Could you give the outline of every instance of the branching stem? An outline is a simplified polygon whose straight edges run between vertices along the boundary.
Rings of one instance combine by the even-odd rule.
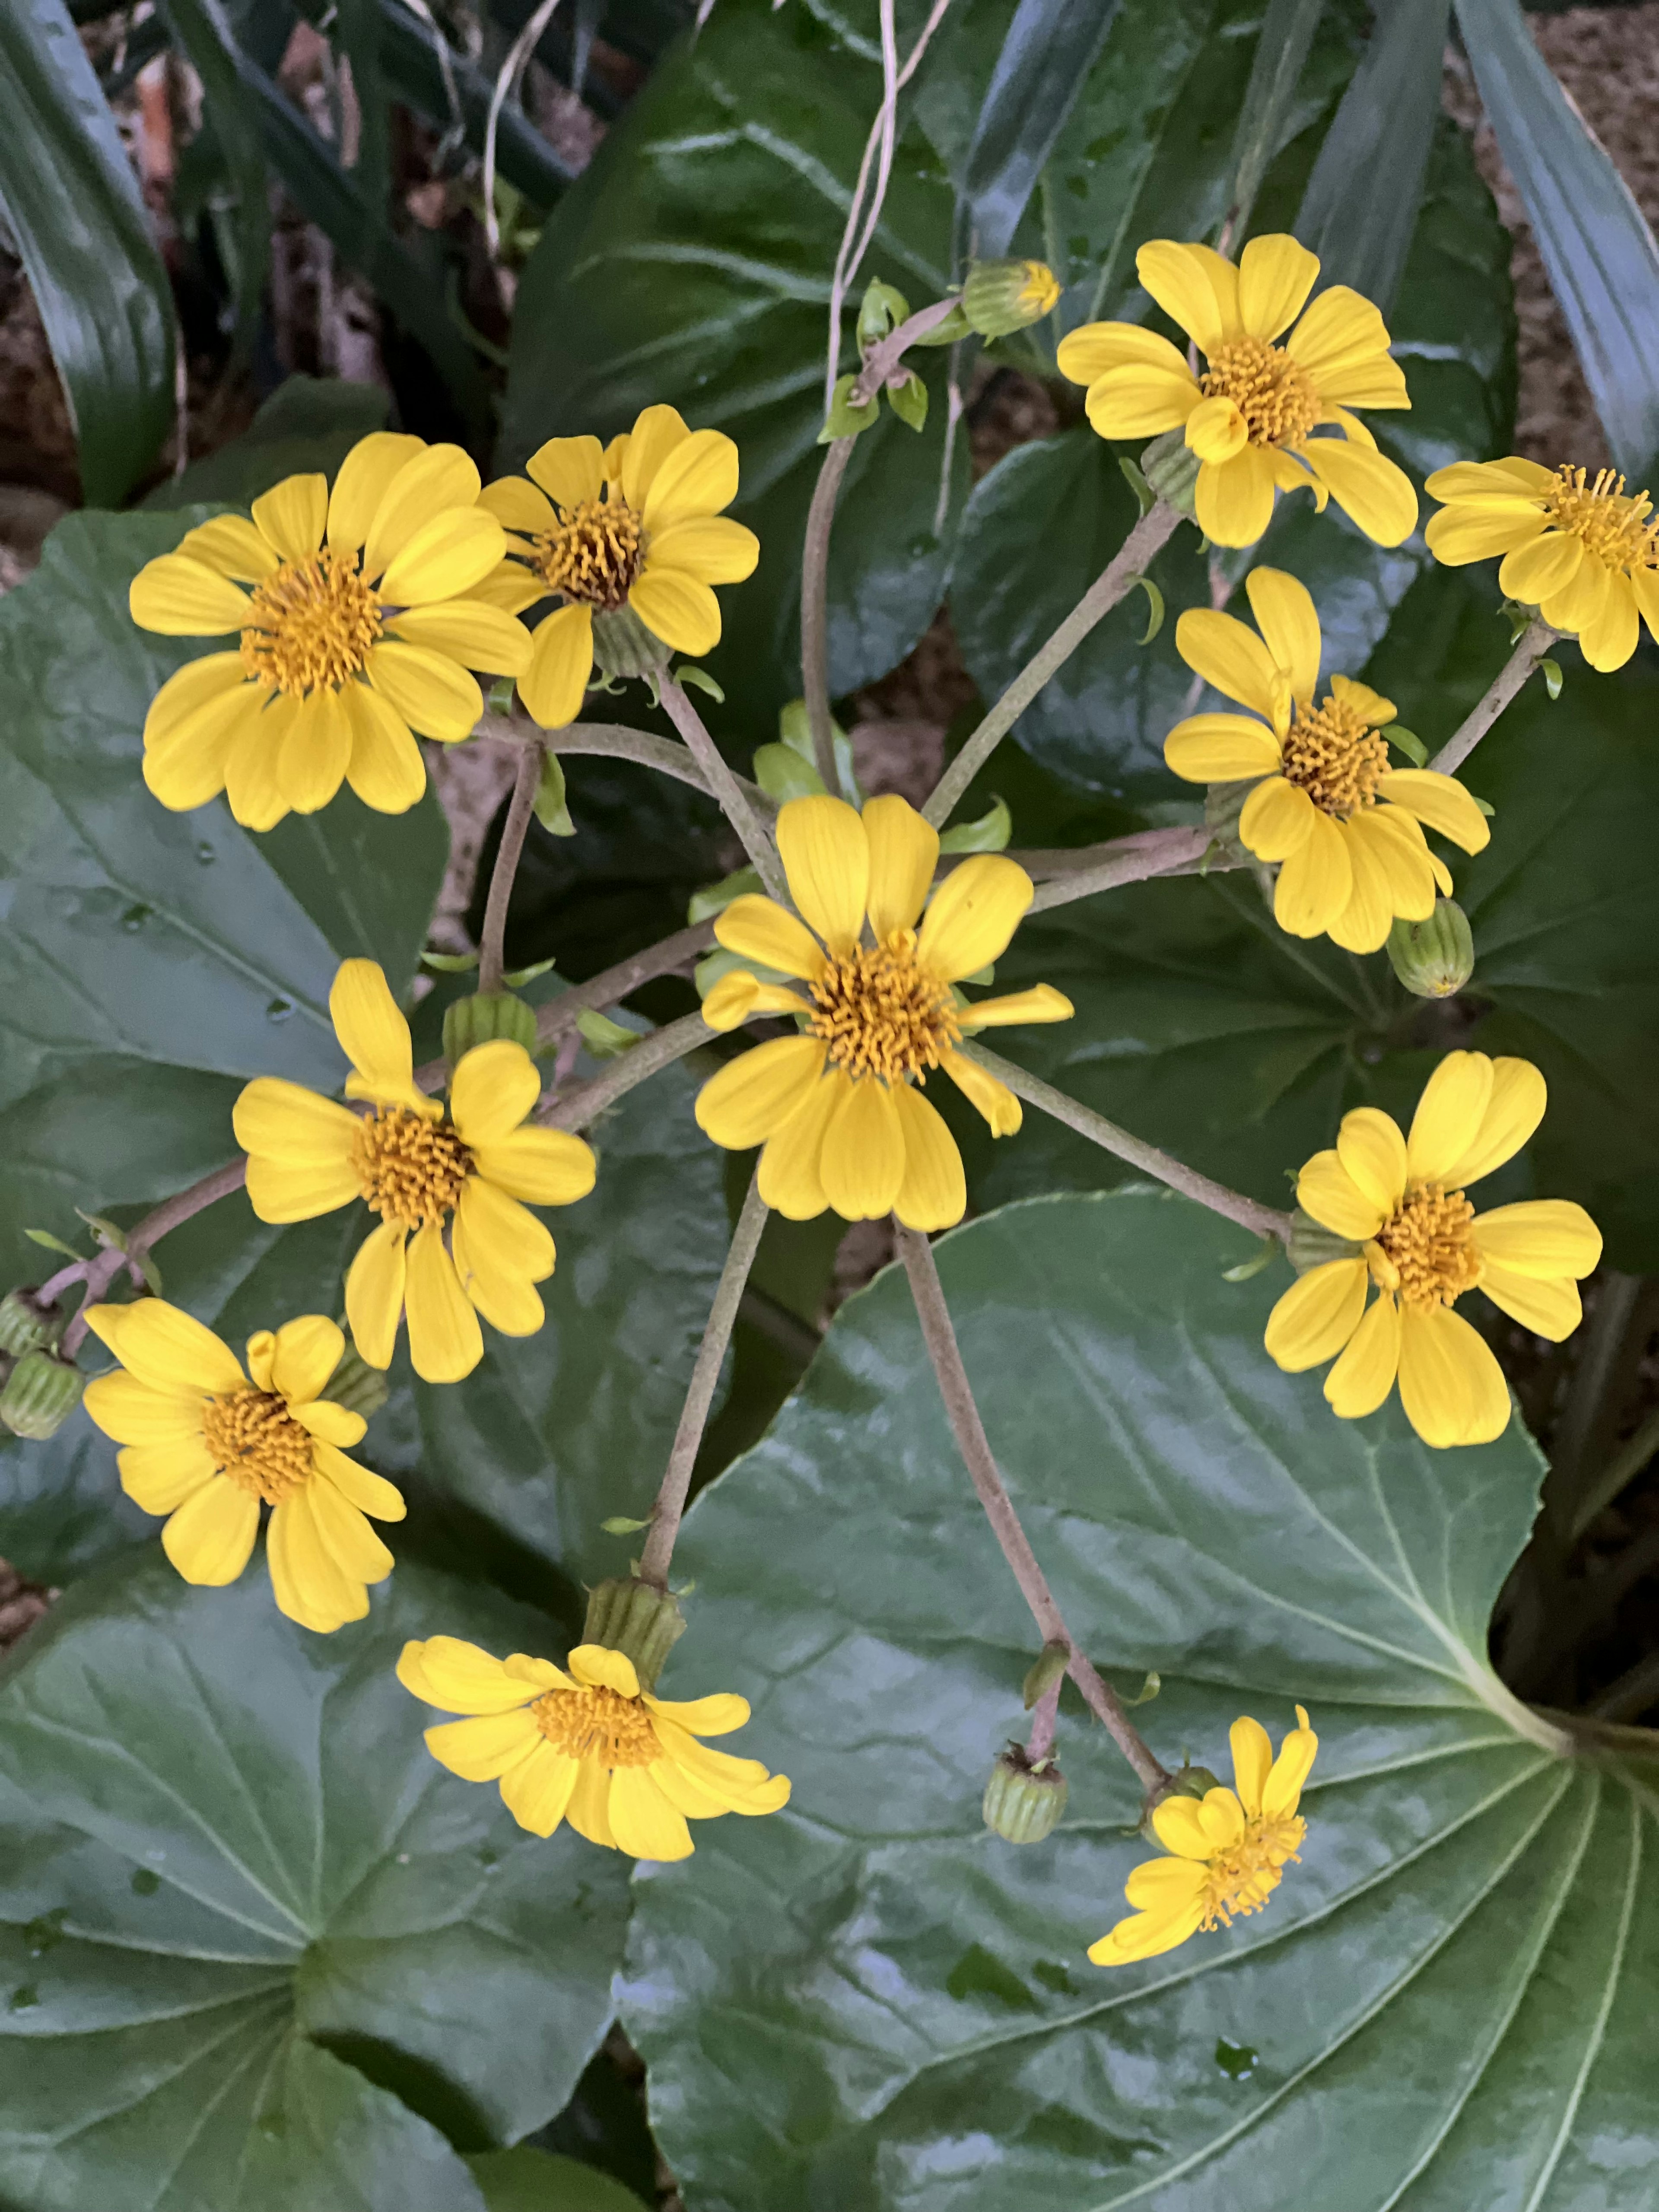
[[[481,940],[477,990],[481,995],[497,995],[502,989],[505,933],[513,885],[522,854],[541,778],[544,754],[539,740],[524,744],[517,764],[514,790],[491,876]]]
[[[711,1041],[711,1033],[698,1011],[645,1036],[598,1077],[562,1098],[545,1099],[532,1118],[547,1126],[574,1132],[586,1127],[617,1100],[668,1065]]]
[[[809,511],[803,555],[801,613],[801,653],[804,690],[816,766],[827,792],[842,796],[835,750],[828,686],[827,574],[830,543],[836,503],[854,442],[851,437],[834,440],[826,449]]]
[[[62,1270],[36,1293],[42,1304],[51,1304],[77,1279],[86,1285],[82,1304],[66,1328],[61,1342],[64,1355],[72,1358],[87,1334],[86,1312],[103,1297],[125,1268],[139,1279],[138,1261],[159,1240],[210,1205],[244,1187],[247,1161],[240,1158],[158,1204],[127,1233],[126,1251],[108,1247],[91,1260]]]
[[[750,801],[681,684],[665,669],[659,678],[662,703],[703,772],[709,787],[725,811],[771,897],[788,907],[788,888],[769,831]]]
[[[1561,634],[1536,617],[1516,644],[1510,658],[1487,690],[1449,740],[1427,763],[1431,770],[1446,775],[1454,774],[1516,696]]]

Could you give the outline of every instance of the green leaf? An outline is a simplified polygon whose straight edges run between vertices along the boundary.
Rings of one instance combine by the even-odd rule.
[[[889,403],[895,414],[911,428],[919,433],[925,429],[929,404],[927,387],[920,376],[912,371],[898,385],[890,383],[885,388]]]
[[[975,259],[996,259],[1007,252],[1036,183],[1076,103],[1118,12],[1121,0],[1019,0],[1002,44],[975,127],[961,178],[963,234],[966,248]]]
[[[575,2160],[522,2144],[511,2149],[474,2154],[466,2163],[483,2194],[487,2212],[645,2212],[641,2199],[611,2176]]]
[[[1534,1510],[1542,1462],[1519,1426],[1493,1446],[1432,1453],[1392,1410],[1359,1424],[1332,1418],[1314,1376],[1280,1374],[1260,1340],[1285,1273],[1238,1288],[1219,1279],[1246,1234],[1173,1197],[1131,1194],[1016,1206],[943,1239],[939,1266],[991,1443],[1065,1614],[1098,1664],[1162,1677],[1145,1725],[1162,1756],[1226,1765],[1228,1728],[1248,1711],[1280,1737],[1304,1702],[1321,1737],[1301,1853],[1261,1912],[1135,1968],[1097,1968],[1084,1953],[1122,1915],[1139,1792],[1110,1743],[1068,1696],[1056,1747],[1071,1786],[1067,1816],[1048,1845],[1013,1850],[984,1834],[978,1805],[990,1759],[1019,1721],[1033,1628],[959,1463],[898,1268],[842,1307],[815,1365],[769,1437],[694,1506],[676,1556],[701,1583],[683,1664],[689,1689],[740,1684],[756,1707],[754,1752],[792,1774],[789,1808],[766,1820],[721,1823],[696,1859],[637,1887],[623,2018],[648,2066],[658,2139],[688,2198],[741,2212],[812,2200],[902,2212],[1217,2204],[1267,2212],[1296,2203],[1462,2212],[1506,2200],[1542,2212],[1637,2212],[1647,2191],[1650,2016],[1659,1988],[1654,1737],[1630,1730],[1626,1754],[1564,1759],[1557,1726],[1521,1708],[1489,1670],[1486,1620]]]
[[[1230,211],[1234,236],[1249,237],[1252,209],[1271,161],[1284,143],[1298,85],[1323,8],[1323,0],[1268,0],[1236,131],[1232,153],[1234,179]]]
[[[0,136],[0,210],[16,240],[75,420],[82,489],[89,504],[116,505],[149,470],[174,418],[174,312],[170,287],[122,139],[63,0],[15,0],[0,13],[0,66],[9,87],[6,129]]]
[[[939,837],[940,853],[955,854],[1005,851],[1011,839],[1012,828],[1011,811],[1004,801],[999,798],[986,814],[975,820],[945,830]]]
[[[534,806],[536,818],[549,834],[559,837],[574,836],[577,830],[568,807],[565,774],[560,757],[550,749],[544,751]]]
[[[855,372],[849,372],[837,380],[833,390],[830,404],[817,441],[821,445],[848,438],[854,438],[875,425],[879,416],[878,399],[872,398],[854,406],[851,399],[852,388],[857,380]],[[925,419],[926,405],[924,398],[922,410]]]
[[[336,473],[349,451],[361,438],[386,427],[389,398],[381,389],[344,381],[295,375],[287,378],[260,406],[247,430],[188,468],[183,477],[158,486],[143,503],[147,509],[170,511],[210,501],[247,508],[252,501],[289,474],[307,472]]]
[[[351,2203],[384,2212],[459,2212],[479,2201],[433,2124],[479,2144],[538,2127],[562,2106],[605,2026],[627,1905],[627,1863],[566,1833],[549,1843],[518,1829],[495,1788],[463,1783],[436,1765],[421,1738],[427,1715],[392,1673],[404,1638],[443,1632],[503,1650],[547,1649],[548,1624],[495,1596],[405,1563],[374,1596],[370,1617],[325,1638],[278,1615],[259,1569],[224,1591],[191,1589],[162,1560],[82,1583],[30,1635],[0,1688],[0,1982],[33,1998],[0,2013],[9,2090],[0,2120],[0,2191],[23,2212],[63,2203],[144,2203],[168,2212],[231,2203],[262,2212]]]
[[[1659,448],[1659,244],[1624,180],[1540,55],[1516,0],[1457,0],[1457,20],[1482,100],[1509,173],[1519,190],[1555,295],[1562,308],[1617,466],[1632,473],[1647,468]]]

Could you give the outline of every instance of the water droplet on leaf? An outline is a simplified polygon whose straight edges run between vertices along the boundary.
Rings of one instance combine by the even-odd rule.
[[[1217,2041],[1214,2056],[1217,2066],[1231,2079],[1237,2081],[1247,2079],[1255,2071],[1260,2056],[1255,2047],[1236,2045],[1224,2038]]]

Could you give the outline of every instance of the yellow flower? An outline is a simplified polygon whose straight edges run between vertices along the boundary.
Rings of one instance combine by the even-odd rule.
[[[312,1315],[247,1340],[247,1375],[222,1339],[183,1311],[156,1297],[128,1305],[100,1304],[89,1309],[88,1324],[120,1362],[120,1369],[88,1383],[84,1406],[100,1428],[125,1447],[117,1456],[123,1487],[144,1511],[167,1516],[161,1536],[168,1558],[188,1583],[222,1586],[240,1576],[255,1546],[262,1504],[271,1506],[266,1554],[276,1602],[284,1613],[312,1630],[326,1632],[368,1614],[367,1587],[390,1575],[394,1559],[363,1516],[399,1521],[406,1510],[398,1490],[344,1455],[366,1431],[362,1416],[320,1395],[343,1356],[344,1338],[332,1320]]]
[[[472,1717],[426,1729],[425,1741],[434,1758],[464,1780],[499,1783],[503,1801],[522,1828],[547,1838],[566,1820],[586,1840],[645,1860],[684,1859],[694,1849],[686,1819],[775,1813],[788,1802],[791,1784],[757,1762],[708,1749],[696,1738],[730,1732],[747,1723],[750,1709],[741,1696],[720,1693],[685,1703],[665,1702],[642,1691],[633,1662],[624,1653],[590,1643],[570,1650],[567,1673],[547,1661],[514,1653],[504,1662],[465,1640],[442,1636],[405,1644],[396,1670],[402,1685],[431,1706]]]
[[[760,1012],[798,1016],[805,1033],[763,1043],[726,1065],[698,1094],[696,1119],[716,1145],[738,1151],[763,1143],[758,1188],[767,1204],[792,1219],[811,1218],[829,1207],[850,1221],[893,1212],[914,1230],[939,1230],[960,1221],[967,1203],[962,1158],[945,1121],[921,1094],[927,1070],[943,1067],[1000,1136],[1018,1130],[1022,1109],[1006,1086],[955,1048],[962,1036],[991,1025],[1069,1018],[1072,1004],[1048,985],[970,1005],[951,988],[1000,957],[1034,896],[1031,880],[1012,860],[983,854],[963,860],[936,890],[917,930],[939,856],[939,834],[901,797],[878,797],[859,812],[840,799],[815,796],[787,802],[777,817],[777,839],[793,899],[803,921],[765,896],[743,896],[724,908],[714,926],[719,944],[770,971],[805,981],[808,996],[741,969],[721,978],[703,1002],[705,1021],[727,1030]]]
[[[1510,599],[1536,607],[1553,628],[1577,635],[1586,660],[1600,671],[1615,670],[1630,659],[1639,639],[1638,614],[1659,639],[1659,526],[1647,493],[1626,495],[1624,477],[1604,469],[1590,482],[1584,469],[1563,465],[1553,471],[1517,456],[1498,461],[1455,464],[1431,475],[1425,488],[1443,507],[1426,526],[1426,543],[1437,561],[1455,567],[1503,555],[1498,586]]]
[[[362,1198],[381,1219],[356,1255],[345,1282],[345,1306],[357,1352],[370,1366],[389,1366],[401,1315],[407,1310],[411,1364],[425,1381],[453,1382],[471,1372],[483,1354],[479,1315],[507,1335],[528,1336],[541,1328],[545,1313],[534,1285],[555,1270],[553,1238],[526,1205],[568,1205],[586,1195],[596,1179],[593,1152],[580,1139],[560,1131],[521,1126],[540,1097],[541,1081],[533,1060],[518,1043],[499,1038],[466,1052],[453,1070],[448,1111],[414,1085],[410,1032],[376,963],[357,958],[341,964],[329,1000],[336,1034],[353,1067],[345,1096],[373,1104],[365,1115],[283,1079],[257,1078],[242,1091],[233,1114],[236,1139],[249,1156],[246,1184],[253,1210],[263,1221],[284,1224],[315,1218]]]
[[[1183,780],[1209,784],[1257,780],[1244,805],[1238,830],[1243,843],[1264,861],[1281,863],[1275,891],[1275,917],[1285,932],[1306,938],[1325,933],[1347,950],[1370,952],[1384,944],[1395,917],[1423,921],[1434,911],[1436,884],[1449,896],[1452,879],[1424,840],[1424,823],[1475,854],[1490,842],[1487,823],[1474,801],[1455,779],[1427,769],[1389,769],[1387,743],[1376,731],[1395,719],[1394,703],[1343,675],[1334,676],[1323,702],[1315,704],[1323,642],[1311,597],[1298,580],[1273,568],[1257,568],[1245,583],[1261,637],[1225,612],[1189,609],[1177,622],[1176,648],[1195,673],[1264,719],[1207,713],[1183,720],[1165,739],[1166,763]]]
[[[1589,1214],[1573,1201],[1533,1200],[1477,1215],[1463,1188],[1501,1167],[1530,1139],[1547,1109],[1546,1080],[1529,1061],[1455,1051],[1443,1060],[1423,1091],[1407,1139],[1388,1114],[1364,1107],[1343,1117],[1335,1149],[1316,1154],[1299,1171],[1297,1200],[1305,1213],[1355,1248],[1352,1255],[1310,1269],[1277,1302],[1266,1328],[1266,1348],[1282,1369],[1298,1373],[1334,1358],[1323,1395],[1341,1418],[1362,1418],[1382,1405],[1398,1377],[1402,1408],[1420,1437],[1436,1448],[1488,1442],[1501,1435],[1510,1419],[1510,1393],[1495,1357],[1475,1329],[1452,1310],[1458,1297],[1477,1286],[1521,1326],[1554,1342],[1570,1336],[1583,1317],[1577,1282],[1598,1265],[1602,1239]],[[1367,1310],[1367,1290],[1373,1284],[1380,1294]]]
[[[1321,512],[1328,495],[1371,539],[1388,547],[1403,543],[1417,525],[1417,500],[1407,476],[1381,453],[1351,407],[1408,409],[1404,374],[1389,355],[1389,337],[1377,307],[1347,286],[1331,286],[1301,313],[1319,271],[1319,259],[1287,234],[1252,239],[1236,266],[1206,246],[1156,240],[1141,247],[1136,260],[1140,282],[1155,302],[1189,334],[1208,366],[1197,376],[1173,343],[1138,325],[1103,323],[1082,325],[1062,340],[1057,357],[1062,374],[1087,387],[1086,414],[1101,437],[1134,440],[1185,426],[1185,443],[1200,459],[1195,490],[1196,521],[1212,543],[1237,548],[1255,543],[1271,521],[1276,490],[1311,489]],[[1314,439],[1317,427],[1334,427],[1340,435]],[[1294,324],[1283,347],[1271,343]]]
[[[632,430],[603,448],[596,436],[559,438],[544,443],[526,464],[529,478],[501,478],[487,488],[481,501],[506,526],[513,555],[495,574],[489,596],[514,614],[551,595],[565,602],[535,628],[531,662],[520,678],[520,697],[540,726],[562,727],[578,715],[594,664],[594,623],[630,611],[668,653],[702,655],[719,642],[722,620],[712,585],[741,582],[754,572],[759,542],[749,529],[721,515],[738,489],[738,451],[730,437],[710,428],[692,433],[673,407],[656,404],[640,414]]]
[[[500,563],[507,540],[498,523],[477,505],[478,471],[459,447],[379,432],[360,441],[345,459],[331,492],[323,474],[289,477],[252,503],[252,517],[222,515],[186,533],[175,551],[149,562],[131,586],[130,613],[142,629],[173,637],[240,634],[238,647],[190,661],[161,688],[145,719],[143,775],[149,789],[169,809],[188,811],[227,791],[233,815],[244,827],[267,830],[292,811],[307,814],[328,804],[344,780],[368,805],[387,814],[406,811],[425,790],[425,769],[410,731],[449,742],[469,736],[483,708],[473,668],[516,676],[529,658],[529,636],[512,616],[474,594]]]
[[[1103,1966],[1138,1962],[1169,1951],[1199,1932],[1259,1911],[1279,1882],[1285,1863],[1297,1860],[1306,1826],[1297,1812],[1300,1794],[1319,1746],[1304,1708],[1297,1705],[1297,1728],[1287,1735],[1275,1760],[1267,1732],[1255,1719],[1242,1716],[1230,1731],[1236,1788],[1213,1787],[1201,1796],[1166,1796],[1152,1812],[1153,1829],[1171,1856],[1146,1862],[1133,1869],[1126,1885],[1126,1899],[1137,1910],[1089,1948],[1091,1960]]]

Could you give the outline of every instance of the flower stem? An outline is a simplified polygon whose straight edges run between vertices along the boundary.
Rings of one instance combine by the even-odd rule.
[[[630,760],[649,767],[712,797],[708,781],[684,744],[622,725],[573,723],[551,731],[539,731],[523,715],[487,714],[476,727],[473,736],[505,743],[540,743],[547,751],[561,756],[586,756]],[[765,817],[775,811],[776,804],[754,783],[734,774],[733,779],[758,814]]]
[[[1286,1239],[1292,1217],[1237,1194],[1143,1140],[1012,1062],[975,1043],[964,1042],[958,1048],[1005,1083],[1012,1091],[1103,1148],[1255,1234]]]
[[[524,744],[517,765],[514,790],[491,876],[482,935],[478,981],[479,995],[493,996],[501,992],[504,964],[504,938],[510,898],[540,782],[544,755],[540,741]]]
[[[711,1041],[711,1034],[699,1010],[645,1036],[598,1077],[562,1097],[546,1098],[533,1117],[545,1126],[573,1131],[580,1130],[627,1092],[668,1065]]]
[[[836,503],[854,441],[849,437],[833,440],[827,447],[809,510],[803,555],[801,610],[801,655],[804,690],[816,766],[827,792],[842,797],[835,750],[828,685],[827,619],[827,572],[830,542]]]
[[[1171,536],[1182,517],[1160,498],[1136,524],[1107,568],[993,707],[948,769],[922,810],[926,819],[936,827],[943,825],[1003,736],[1091,630],[1126,596],[1153,556]]]
[[[61,1271],[37,1295],[48,1304],[76,1279],[85,1282],[83,1303],[64,1332],[62,1351],[71,1359],[87,1334],[86,1314],[90,1307],[101,1300],[125,1267],[138,1278],[137,1261],[161,1238],[215,1201],[244,1187],[248,1163],[241,1157],[160,1203],[127,1233],[126,1251],[108,1247],[90,1261]]]
[[[757,1169],[744,1202],[716,1291],[662,1483],[654,1505],[638,1570],[640,1578],[665,1589],[671,1559],[685,1508],[692,1474],[722,1364],[769,1209],[759,1195]]]
[[[1562,634],[1535,617],[1490,687],[1447,744],[1428,762],[1429,769],[1449,775],[1457,769],[1506,708]]]
[[[709,787],[725,811],[771,897],[787,906],[789,902],[787,887],[772,838],[679,683],[665,669],[659,678],[662,703],[703,772]]]
[[[1196,871],[1212,841],[1211,830],[1201,826],[1189,829],[1182,827],[1136,833],[1096,848],[1092,865],[1066,870],[1040,884],[1027,915],[1050,910],[1111,888],[1164,875]],[[1224,870],[1237,864],[1219,855],[1212,867]]]
[[[1070,1654],[1067,1670],[1149,1794],[1164,1790],[1172,1779],[1128,1719],[1121,1700],[1098,1674],[1072,1636],[1047,1583],[997,1468],[967,1376],[927,1237],[896,1222],[897,1245],[908,1274],[921,1329],[956,1441],[989,1522],[1044,1641],[1063,1644]]]

